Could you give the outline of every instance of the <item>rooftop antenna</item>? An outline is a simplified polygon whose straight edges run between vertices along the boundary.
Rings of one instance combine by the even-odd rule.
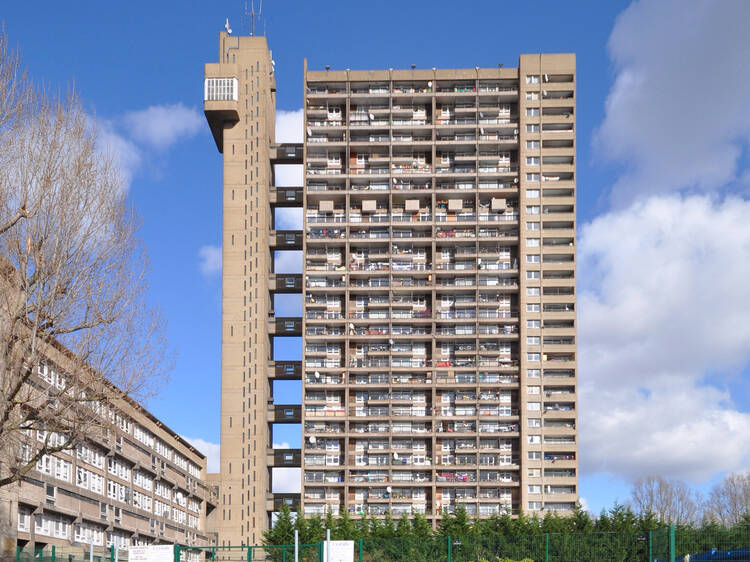
[[[250,13],[251,29],[250,35],[253,36],[255,35],[255,19],[254,4],[254,0],[251,0],[251,9]]]
[[[228,34],[232,34],[232,30],[230,26],[228,16],[225,21],[225,28]]]

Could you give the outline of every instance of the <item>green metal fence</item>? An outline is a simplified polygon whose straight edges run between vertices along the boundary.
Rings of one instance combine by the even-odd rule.
[[[750,526],[738,526],[732,529],[717,527],[687,528],[670,526],[645,533],[630,532],[546,533],[517,536],[474,536],[452,537],[444,536],[389,538],[367,538],[354,540],[354,560],[358,562],[585,562],[593,561],[598,562],[750,562]],[[174,562],[186,562],[186,552],[197,553],[200,562],[294,562],[294,544],[278,545],[223,547],[190,547],[175,545]],[[18,549],[15,562],[88,562],[90,556],[88,547],[71,548],[49,547],[35,552]],[[323,542],[299,545],[299,562],[323,562]],[[127,550],[120,550],[116,558],[114,548],[95,548],[93,552],[93,562],[127,562]]]
[[[669,526],[651,532],[653,549],[649,561],[654,562],[682,562],[688,560],[692,562],[721,562],[725,561],[740,562],[750,562],[750,527],[738,525],[733,528],[728,529],[717,526],[697,528]]]

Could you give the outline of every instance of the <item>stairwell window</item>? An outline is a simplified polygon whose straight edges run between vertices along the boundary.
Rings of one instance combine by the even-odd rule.
[[[539,116],[539,108],[537,107],[532,107],[530,108],[526,108],[526,116],[532,117]]]

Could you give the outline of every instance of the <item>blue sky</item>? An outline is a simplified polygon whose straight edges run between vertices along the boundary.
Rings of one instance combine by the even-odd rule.
[[[746,289],[750,268],[750,172],[748,168],[750,76],[743,75],[750,52],[750,37],[742,27],[750,20],[750,3],[661,0],[630,2],[383,2],[379,4],[266,0],[259,32],[264,26],[277,64],[278,109],[293,112],[301,108],[303,56],[312,68],[372,68],[516,66],[519,53],[576,52],[578,68],[578,156],[581,494],[594,512],[628,496],[630,482],[641,475],[658,474],[685,479],[704,489],[728,471],[747,469],[750,434],[750,332]],[[18,44],[31,74],[57,90],[74,83],[88,109],[99,118],[102,134],[118,152],[131,177],[129,195],[143,218],[142,234],[152,261],[150,300],[163,309],[177,362],[170,384],[147,406],[175,431],[201,442],[207,453],[215,454],[218,441],[220,289],[215,248],[220,242],[220,158],[201,113],[202,64],[217,60],[217,35],[228,16],[235,33],[242,32],[242,2],[132,2],[123,3],[76,2],[6,3],[1,16],[12,44]],[[276,385],[277,402],[299,401],[298,384]],[[299,431],[278,429],[274,441],[299,444]],[[282,135],[292,135],[298,121],[292,112],[278,126]],[[298,341],[284,344],[280,358],[299,358]],[[277,314],[295,309],[295,302],[277,302]]]

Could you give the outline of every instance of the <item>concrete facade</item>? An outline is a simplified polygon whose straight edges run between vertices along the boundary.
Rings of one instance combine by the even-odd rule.
[[[204,112],[223,160],[223,257],[221,474],[209,477],[220,489],[215,521],[220,545],[259,544],[274,512],[285,502],[307,515],[347,511],[351,516],[424,513],[436,525],[440,515],[461,505],[480,517],[506,512],[571,512],[577,500],[575,177],[575,55],[521,55],[518,68],[344,71],[304,71],[304,144],[274,143],[275,85],[271,55],[264,37],[235,37],[220,33],[219,61],[205,66]],[[302,423],[302,449],[272,450],[271,426],[276,423]],[[302,494],[272,494],[273,467],[302,467]],[[303,336],[303,361],[273,361],[273,337]],[[302,318],[277,318],[272,313],[275,293],[304,293]],[[302,405],[273,404],[274,380],[302,380]],[[303,207],[303,231],[277,231],[272,221],[275,207]],[[274,274],[274,251],[303,249],[303,274]],[[276,188],[274,164],[304,164],[304,186]]]

